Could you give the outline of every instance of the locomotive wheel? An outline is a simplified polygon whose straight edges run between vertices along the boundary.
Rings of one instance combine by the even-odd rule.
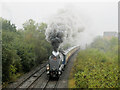
[[[55,78],[58,80],[60,76],[59,75]]]
[[[65,69],[66,65],[66,63],[64,66]]]
[[[49,75],[49,80],[53,78],[51,77],[53,76]]]
[[[64,72],[65,68],[65,66],[63,69]]]

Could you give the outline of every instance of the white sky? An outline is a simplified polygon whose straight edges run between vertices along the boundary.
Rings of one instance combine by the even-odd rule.
[[[97,0],[91,0],[92,2],[87,1],[89,0],[81,0],[81,2],[72,2],[75,0],[70,0],[69,4],[67,0],[67,2],[63,1],[59,2],[60,0],[57,2],[56,2],[53,0],[52,1],[54,2],[49,2],[49,0],[45,0],[45,2],[34,2],[37,0],[30,0],[30,2],[19,2],[21,1],[16,2],[15,0],[11,0],[14,2],[8,2],[8,0],[4,0],[0,5],[2,4],[2,16],[0,12],[0,16],[1,16],[6,19],[11,20],[12,23],[17,24],[15,25],[19,28],[22,28],[22,24],[27,20],[32,19],[36,21],[37,22],[44,22],[48,20],[48,18],[56,13],[57,13],[58,10],[64,8],[68,6],[74,6],[77,10],[78,8],[80,15],[81,13],[81,18],[82,18],[85,25],[88,26],[87,30],[85,31],[89,32],[93,32],[92,33],[91,35],[95,34],[98,35],[102,35],[104,31],[118,31],[118,0],[98,0],[98,2],[95,1]]]

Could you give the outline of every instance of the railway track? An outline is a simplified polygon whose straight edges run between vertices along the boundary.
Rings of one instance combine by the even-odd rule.
[[[24,88],[25,90],[29,90],[29,89],[31,90],[37,88],[42,88],[40,89],[45,90],[47,88],[67,88],[68,79],[69,73],[73,63],[74,59],[77,54],[77,51],[70,59],[66,67],[65,66],[65,71],[63,73],[59,78],[55,78],[49,79],[46,74],[46,64],[45,64],[40,67],[30,75],[28,77],[21,81],[19,81],[19,83],[15,85],[17,87],[8,87],[10,88],[14,88],[14,90],[18,90],[20,88]]]
[[[19,90],[21,88],[27,90],[31,89],[31,90],[35,88],[42,88],[44,90],[46,88],[55,88],[56,85],[58,81],[59,80],[55,78],[53,79],[49,79],[46,74],[46,65],[47,63],[43,65],[29,76],[23,80],[18,83],[19,84],[15,83],[9,87],[7,88],[12,88],[13,89],[14,88],[14,90]],[[13,85],[14,87],[12,87]]]
[[[29,89],[38,88],[42,88],[44,90],[46,88],[55,88],[57,84],[58,80],[58,79],[55,78],[51,79],[48,78],[45,71],[46,71],[44,66],[43,68],[34,74],[29,78],[23,82],[17,87],[16,88],[16,89],[21,88]]]
[[[40,77],[41,77],[42,74],[45,73],[45,69],[47,68],[44,67],[42,68],[31,76],[19,85],[17,88],[28,88]]]
[[[55,88],[59,79],[55,78],[51,79],[48,78],[45,72],[40,76],[42,77],[39,77],[35,82],[34,80],[34,84],[33,82],[28,88],[30,89],[37,88],[42,88],[44,90],[47,88]]]

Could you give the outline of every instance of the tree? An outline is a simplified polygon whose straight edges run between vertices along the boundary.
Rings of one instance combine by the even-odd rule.
[[[2,25],[2,30],[5,31],[3,30],[11,31],[15,32],[16,31],[16,27],[14,23],[13,25],[9,20],[6,20],[0,17],[0,22]]]
[[[47,60],[47,59],[50,54],[52,50],[50,43],[48,43],[45,39],[45,30],[47,26],[47,24],[43,23],[37,23],[33,20],[31,19],[27,21],[23,24],[23,29],[17,30],[15,26],[15,24],[13,24],[9,21],[2,18],[0,18],[0,22],[2,23],[2,57],[3,57],[2,59],[3,63],[2,61],[3,68],[2,69],[3,82],[7,82],[11,81],[17,77],[18,76],[17,74],[25,73],[29,71],[34,67],[38,65],[43,61]]]

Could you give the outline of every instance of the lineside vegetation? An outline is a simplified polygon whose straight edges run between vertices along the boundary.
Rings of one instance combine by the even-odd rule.
[[[7,83],[13,82],[14,81],[19,77],[25,73],[30,71],[33,67],[35,67],[44,61],[47,60],[52,50],[50,43],[48,43],[45,39],[45,30],[47,26],[47,24],[43,23],[37,23],[33,20],[31,19],[27,21],[23,24],[23,28],[19,30],[19,29],[16,28],[15,24],[13,24],[8,20],[6,20],[2,18],[0,18],[0,23],[2,23],[2,77],[3,85]]]
[[[119,81],[119,77],[120,73],[118,69],[118,38],[114,37],[113,38],[109,40],[102,37],[97,37],[85,50],[81,50],[78,54],[76,60],[75,60],[73,68],[72,68],[69,80],[69,88],[118,88],[120,84],[118,81]]]

